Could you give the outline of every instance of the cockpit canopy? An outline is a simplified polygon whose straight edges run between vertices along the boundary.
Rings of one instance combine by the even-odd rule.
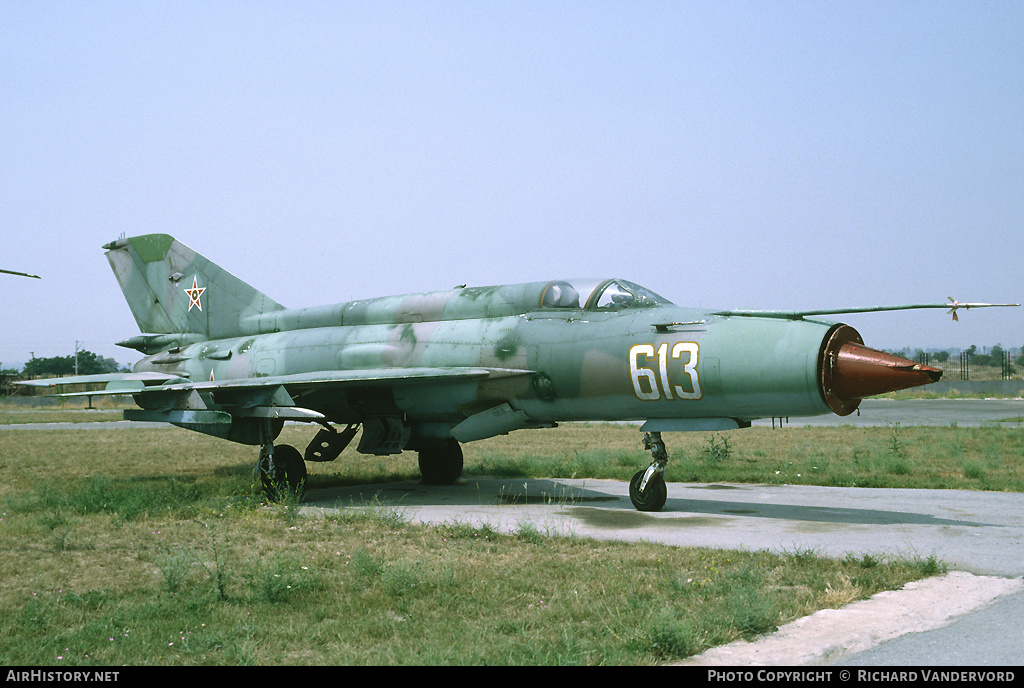
[[[579,280],[558,280],[548,283],[542,292],[541,301],[541,308],[555,308],[615,311],[630,308],[643,308],[661,305],[672,305],[667,299],[635,283],[619,279],[598,280],[590,279]]]
[[[257,334],[320,327],[418,323],[466,319],[508,317],[543,310],[581,310],[611,312],[672,304],[668,300],[634,283],[619,279],[581,279],[479,287],[459,287],[452,290],[383,297],[311,308],[266,312],[243,323],[243,334]]]

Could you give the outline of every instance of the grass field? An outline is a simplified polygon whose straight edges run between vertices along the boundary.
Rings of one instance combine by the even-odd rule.
[[[7,665],[316,664],[647,664],[680,658],[738,638],[750,638],[820,608],[838,606],[943,570],[935,559],[889,560],[867,552],[838,561],[800,550],[783,555],[550,537],[523,523],[514,534],[453,522],[438,526],[410,524],[399,510],[385,504],[313,518],[299,515],[295,504],[265,505],[251,486],[256,450],[174,428],[119,430],[0,430],[0,661]],[[760,428],[721,434],[672,434],[668,480],[1007,490],[1024,491],[1024,437],[1006,428],[893,428]],[[570,424],[553,430],[526,431],[465,446],[467,475],[627,478],[648,462],[635,426]],[[416,478],[415,454],[384,460],[347,451],[333,464],[310,464],[310,487]],[[308,428],[289,426],[280,441],[302,447],[314,433]]]

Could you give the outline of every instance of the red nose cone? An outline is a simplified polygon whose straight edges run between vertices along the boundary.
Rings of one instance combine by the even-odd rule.
[[[833,379],[833,392],[843,399],[862,399],[866,397],[884,393],[937,382],[942,376],[942,371],[884,352],[875,350],[859,344],[845,343],[839,350],[836,363],[836,369]]]
[[[863,398],[884,393],[937,382],[941,377],[943,371],[864,346],[859,334],[853,328],[843,325],[836,328],[827,339],[822,351],[821,369],[822,396],[831,409],[839,415],[848,415],[856,409]]]

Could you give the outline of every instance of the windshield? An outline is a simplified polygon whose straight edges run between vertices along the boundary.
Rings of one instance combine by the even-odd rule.
[[[620,310],[628,308],[644,308],[659,305],[672,305],[667,299],[637,284],[625,280],[614,279],[610,280],[559,280],[549,283],[544,289],[541,300],[541,306],[545,308],[579,308],[584,307],[590,310]]]

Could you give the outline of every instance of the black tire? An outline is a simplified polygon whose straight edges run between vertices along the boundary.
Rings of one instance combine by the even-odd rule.
[[[292,496],[300,496],[307,477],[307,470],[301,454],[296,448],[289,445],[279,445],[274,447],[274,474],[270,475],[266,470],[260,470],[263,489],[269,499],[276,501],[280,498],[283,490],[289,491]]]
[[[441,486],[454,484],[463,473],[463,454],[460,444],[454,439],[449,439],[446,444],[441,446],[421,449],[418,454],[418,462],[423,484]]]
[[[648,512],[657,512],[663,508],[667,500],[667,488],[662,473],[656,473],[648,482],[645,490],[641,492],[639,487],[646,470],[642,470],[636,473],[630,481],[629,494],[632,503],[637,510]]]

